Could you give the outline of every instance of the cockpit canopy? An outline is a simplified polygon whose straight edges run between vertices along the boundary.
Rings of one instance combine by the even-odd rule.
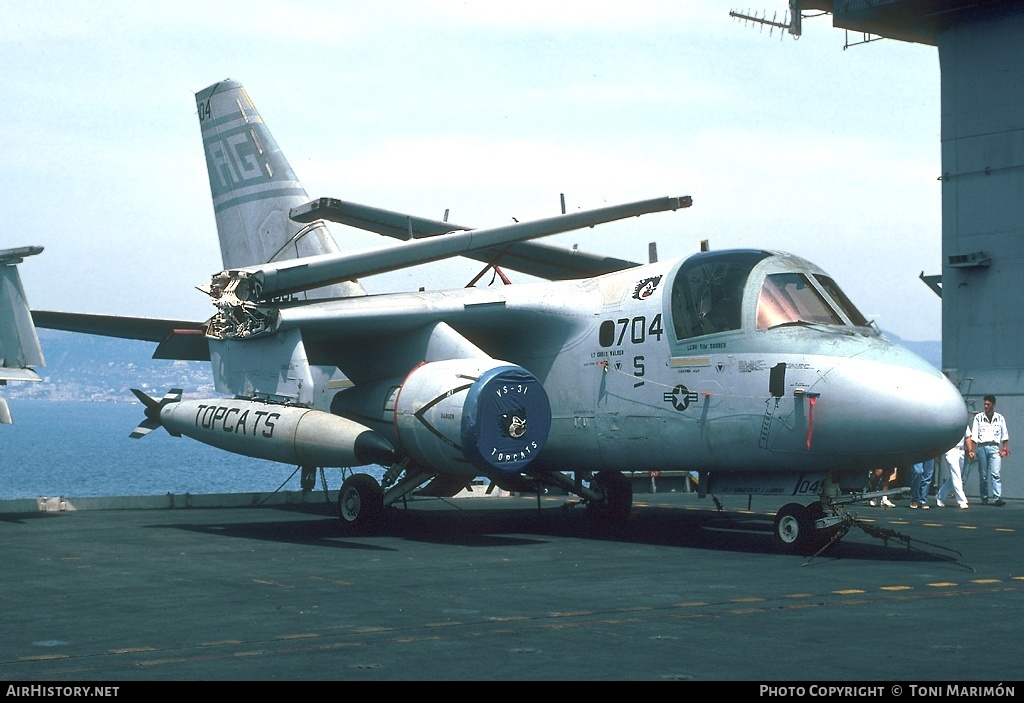
[[[785,325],[808,323],[824,325],[868,327],[869,323],[831,278],[808,262],[795,256],[759,250],[730,250],[719,252],[706,252],[692,256],[681,263],[674,278],[671,301],[671,316],[677,340],[743,329],[745,325],[751,329],[766,330]]]

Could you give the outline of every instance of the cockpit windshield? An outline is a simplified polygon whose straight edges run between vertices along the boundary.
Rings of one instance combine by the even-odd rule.
[[[853,325],[858,326],[869,326],[869,322],[860,312],[838,286],[831,278],[822,274],[814,274],[814,277],[826,292],[839,307],[841,312],[847,316]]]
[[[767,275],[762,285],[757,304],[756,328],[760,330],[787,324],[802,322],[835,325],[843,325],[843,321],[829,305],[805,275],[801,273],[778,273]]]
[[[740,250],[736,251],[702,253],[691,257],[684,263],[676,277],[672,293],[672,310],[674,329],[677,340],[740,329],[742,325],[742,302],[745,285],[754,266],[769,256],[768,252],[753,250]]]
[[[795,257],[758,250],[731,250],[718,252],[703,252],[690,257],[680,265],[672,283],[671,302],[672,327],[677,340],[737,331],[750,324],[748,316],[753,313],[756,330],[765,330],[787,325],[813,325],[870,327],[869,323],[832,279],[808,263]]]

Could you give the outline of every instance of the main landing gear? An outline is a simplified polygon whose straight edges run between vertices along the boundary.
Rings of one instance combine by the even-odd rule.
[[[356,473],[345,479],[338,495],[339,516],[349,530],[360,533],[376,533],[382,528],[384,511],[384,494],[380,485],[371,475]]]
[[[607,470],[594,474],[584,471],[576,471],[571,475],[558,471],[539,473],[533,476],[542,483],[564,489],[568,493],[579,497],[586,506],[589,515],[606,521],[615,522],[625,521],[630,516],[633,500],[633,493],[631,481],[621,471]]]
[[[438,477],[434,474],[413,471],[406,472],[396,481],[385,481],[389,486],[386,492],[372,475],[360,473],[352,474],[345,479],[338,494],[338,510],[340,518],[347,531],[362,534],[374,534],[380,532],[383,528],[386,507],[414,491],[428,481]],[[602,471],[593,475],[577,472],[572,476],[558,471],[535,475],[536,485],[546,484],[563,488],[569,493],[579,496],[586,505],[588,514],[609,522],[621,522],[627,520],[632,510],[633,494],[631,481],[619,471]],[[443,495],[455,495],[453,490]],[[460,486],[467,481],[454,482]]]
[[[596,495],[592,498],[587,499],[587,510],[596,517],[607,520],[618,521],[627,519],[631,511],[633,496],[631,481],[618,471],[603,471],[596,474],[590,482],[590,490]]]

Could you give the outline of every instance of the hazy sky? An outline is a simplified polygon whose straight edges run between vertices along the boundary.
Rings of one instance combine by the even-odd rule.
[[[547,238],[546,242],[641,261],[655,240],[661,259],[689,255],[707,238],[712,248],[753,247],[790,251],[824,267],[879,326],[907,340],[939,340],[941,301],[917,277],[941,272],[939,59],[935,47],[884,41],[843,49],[846,36],[827,17],[805,20],[803,38],[771,36],[732,19],[724,2],[425,1],[323,2],[110,2],[12,0],[0,6],[0,248],[39,244],[47,249],[20,268],[32,308],[204,320],[214,309],[196,288],[221,267],[193,93],[227,77],[242,82],[311,197],[331,196],[425,216],[484,227],[558,213],[560,192],[572,210],[668,195],[692,195],[693,208]],[[463,286],[481,265],[464,262],[363,281],[370,291]],[[395,241],[331,226],[343,249],[397,245]],[[785,0],[763,0],[752,7],[782,14]]]

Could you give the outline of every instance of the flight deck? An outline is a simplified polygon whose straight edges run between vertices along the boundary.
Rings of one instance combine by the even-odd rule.
[[[1024,506],[912,509],[857,508],[865,526],[895,536],[884,541],[857,528],[817,558],[774,553],[771,525],[782,498],[725,496],[720,512],[712,501],[687,492],[638,495],[630,520],[616,527],[596,520],[566,496],[415,500],[390,512],[382,535],[348,535],[326,499],[235,508],[183,507],[152,509],[25,511],[23,504],[0,502],[2,648],[0,652],[0,681],[288,680],[678,680],[955,682],[1019,680],[1019,652],[1006,644],[1019,640],[1019,614],[1024,603]]]

